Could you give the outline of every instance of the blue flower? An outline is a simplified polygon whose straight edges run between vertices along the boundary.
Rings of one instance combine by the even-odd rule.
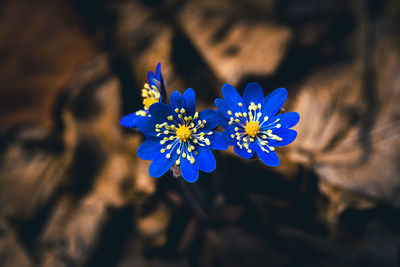
[[[300,118],[298,113],[294,112],[290,112],[277,115],[281,108],[287,97],[287,93],[286,89],[282,88],[277,89],[264,98],[263,90],[258,83],[249,83],[246,87],[242,97],[232,85],[225,84],[222,89],[224,100],[217,98],[215,102],[220,114],[225,118],[221,124],[225,129],[222,134],[227,143],[233,146],[236,154],[244,158],[251,158],[255,151],[262,162],[269,166],[278,166],[280,163],[279,159],[275,152],[275,147],[281,147],[289,144],[294,141],[298,133],[290,128],[297,124]]]
[[[143,104],[144,108],[135,112],[125,116],[120,120],[120,124],[125,127],[130,128],[136,127],[135,121],[137,117],[145,117],[149,115],[149,108],[152,104],[161,102],[162,100],[161,88],[162,84],[161,63],[158,63],[156,69],[156,74],[150,70],[148,73],[148,83],[144,83],[144,87],[142,90]]]
[[[140,158],[144,160],[152,160],[149,169],[150,176],[157,178],[166,173],[174,164],[180,167],[181,172],[184,179],[189,182],[194,182],[198,179],[199,169],[205,172],[211,172],[215,170],[216,166],[216,161],[210,149],[226,150],[228,146],[220,133],[213,131],[220,123],[222,118],[215,110],[207,109],[200,112],[196,112],[195,94],[192,89],[187,89],[182,96],[177,90],[170,95],[170,105],[159,103],[154,104],[148,109],[151,116],[139,117],[136,120],[136,125],[139,130],[145,134],[146,139],[138,149],[137,153]]]

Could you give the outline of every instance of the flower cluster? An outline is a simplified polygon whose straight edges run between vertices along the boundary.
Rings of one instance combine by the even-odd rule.
[[[145,134],[146,139],[139,147],[137,153],[142,160],[151,160],[149,171],[150,176],[157,178],[162,176],[171,168],[179,169],[184,179],[189,182],[194,182],[198,179],[199,171],[210,172],[216,170],[216,161],[211,150],[225,150],[231,145],[237,155],[247,159],[251,158],[256,153],[263,163],[269,166],[278,166],[280,162],[275,152],[275,147],[281,147],[289,144],[295,140],[298,133],[290,128],[296,125],[300,119],[297,112],[290,112],[278,114],[287,97],[287,91],[283,88],[276,89],[272,93],[265,97],[259,83],[249,83],[246,88],[242,97],[232,85],[225,84],[222,89],[224,100],[220,99],[214,100],[218,110],[207,109],[199,112],[196,111],[196,101],[195,92],[189,88],[182,95],[176,90],[170,96],[169,105],[162,101],[163,83],[160,62],[156,69],[156,74],[149,72],[148,77],[149,82],[145,84],[142,94],[144,108],[131,114],[124,116],[120,121],[122,126],[130,128],[135,127]],[[222,133],[214,131],[219,124],[225,129]]]

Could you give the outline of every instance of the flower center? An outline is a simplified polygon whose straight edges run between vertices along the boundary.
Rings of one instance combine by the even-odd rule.
[[[258,122],[259,121],[248,121],[244,129],[246,133],[247,134],[251,137],[252,137],[256,136],[259,132],[260,126]]]
[[[156,98],[148,97],[150,98],[145,98],[143,101],[144,106],[147,111],[151,105],[158,102],[160,100]]]
[[[183,125],[180,125],[178,129],[176,131],[176,135],[179,140],[184,141],[185,141],[191,138],[191,130],[187,127]]]

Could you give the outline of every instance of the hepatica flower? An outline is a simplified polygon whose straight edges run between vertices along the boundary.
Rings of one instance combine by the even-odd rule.
[[[210,149],[219,149],[223,150],[228,148],[226,143],[221,134],[212,130],[221,123],[221,117],[215,110],[208,109],[196,113],[195,94],[192,89],[187,89],[182,96],[177,90],[170,95],[170,105],[159,103],[154,104],[149,107],[149,116],[138,117],[136,120],[136,125],[139,130],[144,133],[146,137],[146,141],[142,143],[137,152],[138,156],[142,159],[147,160],[152,160],[149,169],[150,176],[157,178],[162,176],[174,165],[179,166],[184,179],[189,182],[193,182],[198,179],[199,171],[211,172],[215,170],[216,166],[216,161]]]
[[[137,111],[128,115],[124,116],[120,121],[121,125],[125,127],[130,128],[136,127],[135,120],[140,116],[144,117],[149,116],[149,107],[155,103],[158,103],[162,101],[162,94],[161,96],[162,88],[162,84],[161,65],[162,64],[158,63],[156,69],[156,73],[149,71],[148,74],[148,83],[145,83],[141,94],[143,98],[143,109]]]
[[[287,97],[287,91],[283,88],[276,89],[270,94],[264,98],[263,91],[258,83],[249,83],[245,89],[243,97],[239,94],[233,86],[226,83],[222,89],[224,100],[217,98],[215,102],[219,111],[224,117],[222,125],[226,130],[222,133],[224,138],[229,144],[234,146],[234,150],[236,154],[244,158],[250,158],[256,153],[263,163],[269,166],[278,166],[280,163],[279,159],[275,152],[275,147],[281,147],[289,144],[294,141],[297,135],[296,131],[289,129],[297,124],[300,118],[298,113],[294,112],[290,112],[277,115],[281,108]]]

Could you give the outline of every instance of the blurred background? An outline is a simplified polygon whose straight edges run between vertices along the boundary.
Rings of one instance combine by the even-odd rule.
[[[197,266],[206,267],[269,266],[273,267],[318,266],[399,266],[400,240],[400,5],[396,0],[319,1],[315,0],[136,0],[1,0],[0,8],[0,266],[129,266],[148,267]],[[149,70],[161,62],[168,93],[190,87],[196,90],[199,108],[214,108],[214,99],[220,96],[223,83],[232,83],[241,93],[249,81],[260,82],[266,94],[279,87],[286,87],[290,94],[284,110],[300,112],[301,119],[296,129],[300,133],[294,143],[277,151],[282,164],[276,168],[267,167],[257,160],[243,160],[230,151],[216,151],[217,170],[210,174],[201,173],[197,184],[188,184],[168,173],[161,179],[149,178],[147,170],[149,162],[138,159],[135,151],[144,138],[140,133],[119,126],[120,117],[141,108],[140,92]]]

